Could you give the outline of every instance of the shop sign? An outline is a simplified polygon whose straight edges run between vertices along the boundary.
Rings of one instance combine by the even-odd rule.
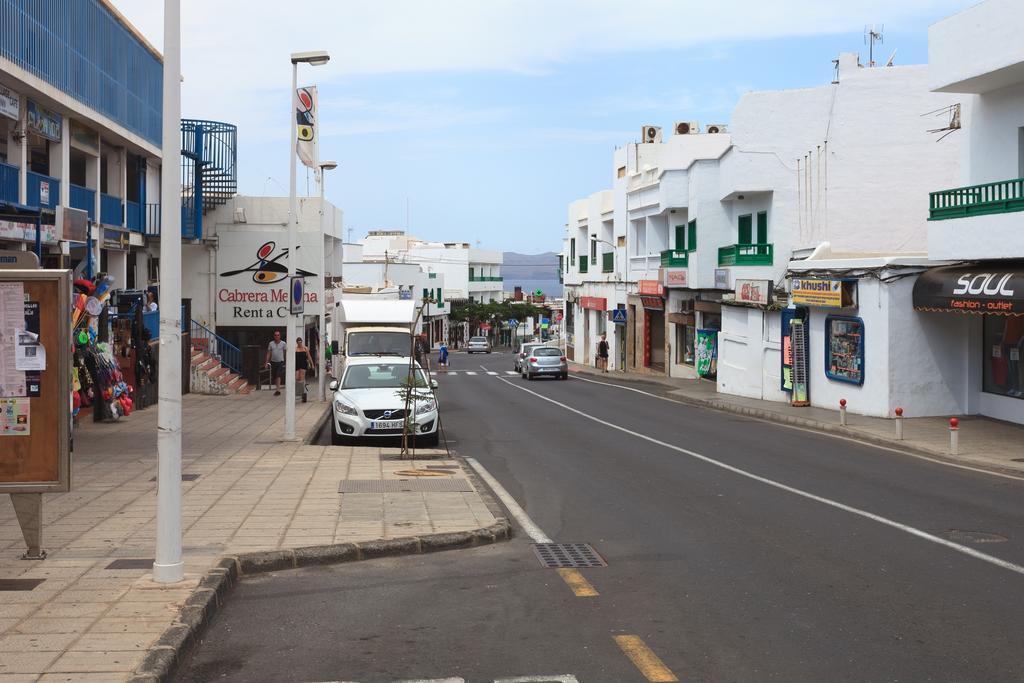
[[[129,246],[129,232],[104,227],[101,246],[105,249],[122,250],[128,250]]]
[[[723,268],[714,269],[714,287],[717,289],[729,289],[729,269]]]
[[[233,326],[280,326],[286,321],[289,314],[290,290],[288,278],[289,252],[287,246],[288,234],[283,230],[253,232],[225,231],[218,236],[217,266],[216,319],[218,325]],[[322,250],[322,239],[319,232],[298,232],[295,268],[297,276],[309,278],[303,296],[305,315],[319,315],[322,295],[322,278],[318,275]]]
[[[20,94],[4,85],[0,85],[0,115],[12,119],[16,121],[20,120]]]
[[[829,308],[842,308],[856,306],[856,281],[815,278],[793,278],[791,282],[791,301],[795,304]]]
[[[69,125],[70,140],[69,141],[70,146],[94,156],[99,156],[99,137],[98,133],[71,119]]]
[[[1024,314],[1024,270],[988,269],[983,265],[933,268],[920,275],[913,287],[913,305],[915,309],[969,313]]]
[[[664,288],[660,281],[656,280],[638,280],[638,293],[641,295],[651,295],[661,297],[664,293]]]
[[[760,305],[768,305],[770,298],[772,281],[768,280],[737,279],[735,282],[735,300],[739,302]]]
[[[68,207],[60,207],[60,214],[62,225],[62,235],[64,240],[85,243],[88,238],[88,215],[85,210],[75,209]]]
[[[640,298],[643,308],[650,310],[664,310],[664,299],[660,297],[646,296],[641,296]]]
[[[39,202],[41,206],[50,206],[50,185],[49,181],[39,181]]]
[[[687,284],[688,269],[665,269],[663,281],[665,287],[685,287]]]
[[[603,297],[598,297],[584,296],[579,298],[580,306],[583,309],[603,311],[607,309],[607,300]]]
[[[25,241],[35,241],[36,231],[36,226],[34,222],[30,223],[12,221],[0,219],[0,238],[5,239]],[[40,226],[41,237],[41,241],[45,243],[52,243],[57,241],[57,234],[55,226],[44,224]]]
[[[62,116],[37,104],[32,100],[28,100],[27,113],[27,126],[30,131],[34,132],[43,137],[56,142],[61,142]]]

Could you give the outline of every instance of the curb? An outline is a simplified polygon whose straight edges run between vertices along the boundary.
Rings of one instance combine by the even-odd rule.
[[[672,393],[670,399],[686,405],[740,415],[770,422],[789,425],[821,432],[830,435],[854,439],[868,444],[924,457],[950,464],[1019,477],[1024,476],[1020,470],[982,462],[968,461],[961,458],[956,458],[946,453],[869,433],[859,432],[843,426],[797,416],[784,415],[770,410],[747,407],[716,399],[704,399]],[[678,391],[679,387],[661,382],[656,378],[618,376],[614,378],[626,382],[645,381],[657,384],[671,391]],[[605,375],[585,370],[575,369],[576,374],[599,376]]]

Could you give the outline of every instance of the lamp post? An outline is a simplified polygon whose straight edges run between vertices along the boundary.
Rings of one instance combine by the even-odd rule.
[[[320,186],[321,245],[322,250],[321,277],[322,284],[321,303],[319,321],[319,334],[320,344],[318,350],[318,398],[326,401],[325,389],[326,359],[325,348],[326,342],[326,247],[324,240],[325,188],[326,172],[337,168],[337,161],[325,161],[318,164],[321,171]]]
[[[291,62],[293,67],[291,88],[290,137],[289,215],[288,220],[288,289],[290,302],[292,294],[291,282],[296,272],[297,210],[297,192],[296,188],[297,176],[297,111],[298,107],[297,84],[297,68],[299,63],[306,63],[316,67],[326,64],[330,58],[326,51],[310,51],[291,54]],[[290,346],[295,343],[295,316],[288,311],[286,329],[286,366],[284,440],[290,441],[295,439],[295,374],[296,364],[295,353]]]
[[[181,338],[182,334],[181,306],[180,155],[180,77],[181,71],[180,0],[164,0],[163,106],[162,125],[161,215],[160,342],[158,379],[159,384],[157,444],[158,450],[158,470],[155,559],[153,565],[153,580],[159,583],[174,583],[183,580],[181,468],[182,420],[181,396],[182,368]]]

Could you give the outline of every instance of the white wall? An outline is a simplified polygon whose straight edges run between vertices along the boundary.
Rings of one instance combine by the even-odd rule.
[[[950,92],[982,93],[1024,80],[1024,42],[1020,39],[1024,31],[1024,5],[1018,0],[987,0],[933,24],[929,29],[928,41],[929,45],[930,88]]]

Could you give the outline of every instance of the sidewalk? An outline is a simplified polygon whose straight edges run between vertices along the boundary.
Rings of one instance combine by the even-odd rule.
[[[155,532],[156,406],[109,424],[85,422],[76,430],[70,493],[44,495],[43,545],[50,555],[43,561],[20,560],[25,546],[8,496],[0,496],[0,579],[42,579],[32,590],[0,591],[0,681],[113,681],[130,679],[155,680],[210,617],[228,585],[240,573],[474,544],[507,535],[507,524],[480,494],[474,477],[441,451],[420,451],[436,477],[423,477],[426,462],[396,459],[397,449],[322,446],[278,441],[283,430],[281,399],[263,391],[244,396],[185,396],[183,407],[183,540],[187,581],[167,588],[150,582]],[[312,434],[327,407],[325,402],[296,405],[296,434]],[[380,492],[386,488],[430,488],[416,485],[425,480],[468,480],[454,491]],[[341,480],[364,480],[365,493],[338,493]],[[384,487],[381,480],[403,480],[411,483]]]
[[[650,382],[667,387],[667,396],[685,403],[741,414],[753,417],[851,437],[865,442],[914,452],[954,463],[1013,474],[1024,474],[1024,426],[977,416],[959,416],[959,455],[950,455],[948,417],[904,418],[904,440],[895,440],[896,419],[870,417],[848,413],[846,427],[840,426],[839,411],[814,407],[796,407],[783,403],[719,394],[713,382],[614,371],[604,374],[593,368],[576,363],[569,363],[572,372],[614,382]]]

